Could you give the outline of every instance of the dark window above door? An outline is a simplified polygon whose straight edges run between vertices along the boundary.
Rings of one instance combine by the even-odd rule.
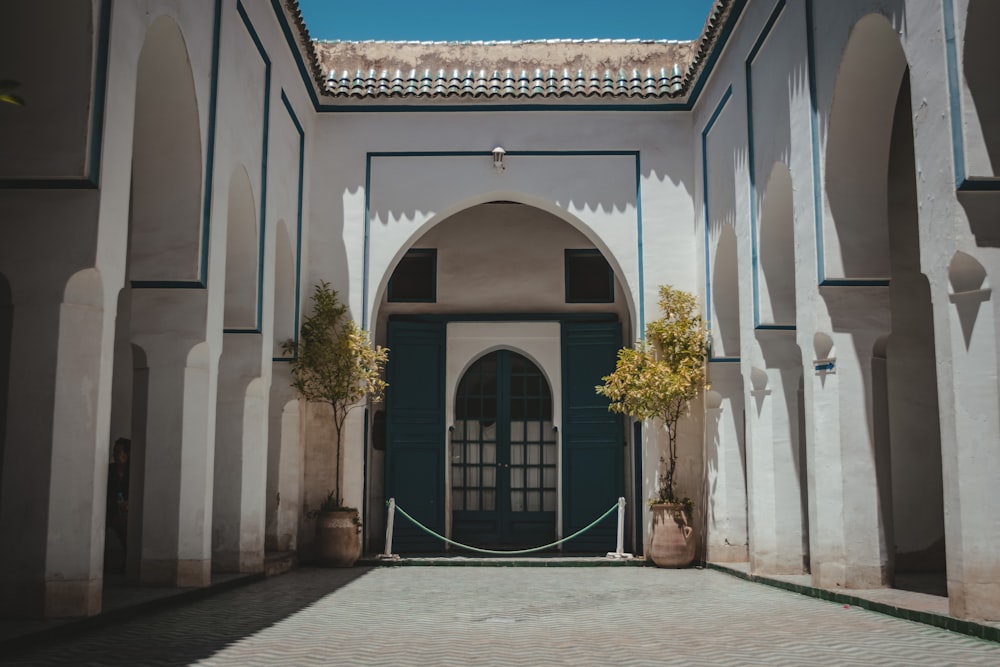
[[[598,249],[566,249],[565,254],[565,271],[566,303],[614,303],[614,280],[611,267]]]
[[[436,301],[436,263],[437,253],[436,249],[410,249],[398,263],[389,281],[387,298],[389,302],[411,302],[432,303]]]

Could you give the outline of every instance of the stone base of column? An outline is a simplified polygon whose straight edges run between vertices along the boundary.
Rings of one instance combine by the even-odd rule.
[[[88,580],[50,580],[45,582],[44,599],[44,614],[46,618],[69,617],[84,617],[99,614],[101,610],[103,581],[102,577]]]
[[[157,586],[184,587],[204,587],[209,585],[211,581],[211,561],[207,559],[172,559],[162,560],[144,559],[140,566],[140,583]]]
[[[842,563],[817,563],[813,561],[812,566],[812,586],[819,588],[835,589],[839,588],[850,589],[865,589],[882,588],[888,586],[888,571],[887,566],[870,565],[846,565]]]
[[[962,582],[948,579],[949,612],[955,617],[972,620],[989,621],[1000,621],[1000,574],[999,567],[992,581],[978,582],[970,586]]]
[[[802,557],[803,556],[781,558],[773,556],[763,557],[755,557],[751,554],[751,573],[768,576],[773,575],[800,575],[807,572],[807,566]]]
[[[706,561],[717,563],[745,563],[749,561],[747,544],[742,545],[724,544],[720,545],[714,544],[708,544],[706,554]]]
[[[253,550],[255,551],[213,551],[212,564],[212,570],[218,572],[260,573],[264,570],[264,551]]]

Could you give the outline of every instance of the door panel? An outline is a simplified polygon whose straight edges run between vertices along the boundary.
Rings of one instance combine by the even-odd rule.
[[[601,378],[614,370],[618,350],[621,345],[620,323],[588,323],[564,322],[562,327],[564,424],[562,441],[563,453],[563,535],[567,536],[584,527],[613,505],[624,492],[624,437],[622,416],[608,411],[608,400],[596,394],[595,387],[602,382]],[[615,549],[617,518],[613,513],[584,535],[565,544],[563,550],[575,552],[606,552]]]
[[[421,523],[440,534],[444,534],[444,412],[445,327],[441,322],[401,322],[389,320],[387,345],[391,351],[387,367],[386,418],[386,498],[394,497],[398,505]],[[443,550],[443,542],[426,534],[401,517],[394,525],[393,548],[400,553]]]

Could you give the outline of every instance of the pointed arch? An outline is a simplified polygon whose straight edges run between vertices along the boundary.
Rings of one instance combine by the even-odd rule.
[[[758,279],[759,324],[795,326],[796,321],[796,302],[793,190],[791,174],[785,162],[777,162],[772,169],[763,197],[758,245],[760,260]]]
[[[719,358],[740,356],[739,309],[739,286],[737,240],[734,228],[730,225],[723,225],[718,237],[712,271],[712,321],[712,357]]]
[[[254,329],[259,325],[258,298],[259,235],[255,206],[254,194],[246,168],[241,165],[236,168],[231,176],[228,199],[228,214],[227,218],[224,325],[225,329]]]
[[[133,282],[197,281],[201,279],[202,230],[201,199],[203,170],[199,113],[189,55],[181,29],[171,17],[161,16],[149,27],[138,63],[133,140],[130,277]]]
[[[907,64],[898,34],[884,16],[870,13],[855,24],[845,49],[837,76],[830,114],[826,150],[826,191],[833,223],[823,228],[824,268],[827,279],[886,280],[890,272],[889,262],[888,196],[885,176],[888,170],[891,136],[897,97]]]
[[[273,357],[283,356],[282,345],[284,341],[295,338],[296,331],[295,310],[297,292],[296,287],[295,261],[288,229],[284,220],[278,220],[276,232],[274,286],[274,298]]]

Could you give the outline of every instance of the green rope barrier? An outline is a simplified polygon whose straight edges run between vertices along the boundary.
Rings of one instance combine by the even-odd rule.
[[[514,555],[531,553],[546,550],[573,539],[591,529],[613,512],[618,509],[617,501],[612,507],[588,525],[569,536],[545,545],[528,549],[512,550],[494,550],[481,548],[463,544],[450,539],[435,532],[422,524],[411,516],[397,504],[395,509],[419,528],[430,535],[454,546],[475,552],[494,555]]]

